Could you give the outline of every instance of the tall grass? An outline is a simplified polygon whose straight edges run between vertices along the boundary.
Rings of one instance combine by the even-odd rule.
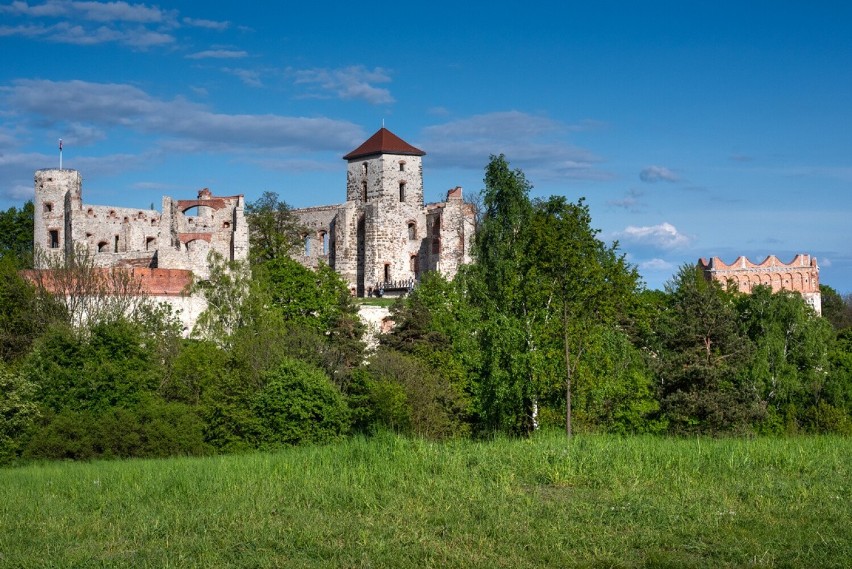
[[[439,444],[387,435],[368,440],[356,438],[331,446],[286,449],[278,453],[206,458],[46,464],[0,470],[0,566],[274,567],[852,567],[851,439],[831,437],[776,439],[670,439],[645,437],[581,436],[569,442],[554,432],[526,440],[464,441]]]

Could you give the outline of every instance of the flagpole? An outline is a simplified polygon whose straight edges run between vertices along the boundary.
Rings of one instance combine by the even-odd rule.
[[[59,169],[62,170],[62,151],[63,147],[62,140],[60,137],[59,142]]]

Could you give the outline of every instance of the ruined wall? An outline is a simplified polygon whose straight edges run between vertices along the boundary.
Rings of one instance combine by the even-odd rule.
[[[218,253],[226,261],[246,259],[248,254],[248,227],[244,215],[244,199],[242,195],[225,197],[215,196],[206,188],[198,192],[198,198],[194,200],[174,200],[167,196],[163,198],[163,208],[158,237],[157,266],[161,267],[190,270],[203,279],[209,275],[208,258],[211,251]]]
[[[727,286],[733,286],[741,292],[748,293],[756,286],[761,285],[770,287],[774,293],[783,290],[798,292],[804,297],[817,313],[821,314],[821,297],[819,289],[819,269],[816,258],[806,254],[799,254],[789,263],[783,263],[772,254],[760,263],[754,263],[742,255],[729,265],[717,257],[713,257],[708,261],[702,258],[698,263],[706,278],[716,280]]]
[[[333,266],[334,262],[335,224],[338,212],[343,205],[333,205],[298,209],[292,210],[306,230],[302,235],[301,247],[292,256],[307,267],[316,268],[320,262]]]

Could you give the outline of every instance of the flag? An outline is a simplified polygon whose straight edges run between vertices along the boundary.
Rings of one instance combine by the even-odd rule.
[[[63,147],[62,139],[59,139],[59,150],[62,151],[62,145]]]

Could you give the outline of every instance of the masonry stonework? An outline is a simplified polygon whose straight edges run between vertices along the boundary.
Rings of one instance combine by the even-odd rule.
[[[82,177],[78,171],[65,169],[45,169],[36,171],[34,181],[35,195],[34,246],[36,271],[48,269],[56,263],[65,263],[80,253],[86,254],[95,267],[127,269],[140,283],[140,292],[158,301],[167,303],[179,311],[185,326],[190,329],[204,307],[203,299],[185,296],[185,292],[194,277],[202,279],[209,277],[208,255],[213,250],[227,260],[245,260],[248,256],[249,239],[248,226],[244,216],[244,199],[242,195],[226,197],[215,196],[206,188],[198,192],[197,199],[179,200],[164,196],[161,211],[105,206],[89,205],[82,203]]]
[[[346,203],[293,210],[307,230],[303,250],[295,258],[310,268],[323,260],[337,271],[357,296],[401,291],[419,280],[425,271],[438,271],[448,278],[454,277],[460,266],[471,261],[470,250],[475,226],[473,208],[464,202],[461,187],[449,190],[446,202],[424,204],[422,150],[412,146],[383,127],[360,146],[343,157],[347,160]]]
[[[817,314],[821,314],[821,296],[819,288],[819,269],[816,258],[806,254],[799,254],[789,263],[784,263],[772,254],[758,264],[752,262],[744,256],[739,256],[730,266],[717,257],[713,257],[708,261],[702,258],[697,261],[706,279],[719,281],[725,286],[731,286],[744,293],[750,293],[753,287],[760,285],[770,287],[774,293],[783,290],[797,292],[811,305]]]

